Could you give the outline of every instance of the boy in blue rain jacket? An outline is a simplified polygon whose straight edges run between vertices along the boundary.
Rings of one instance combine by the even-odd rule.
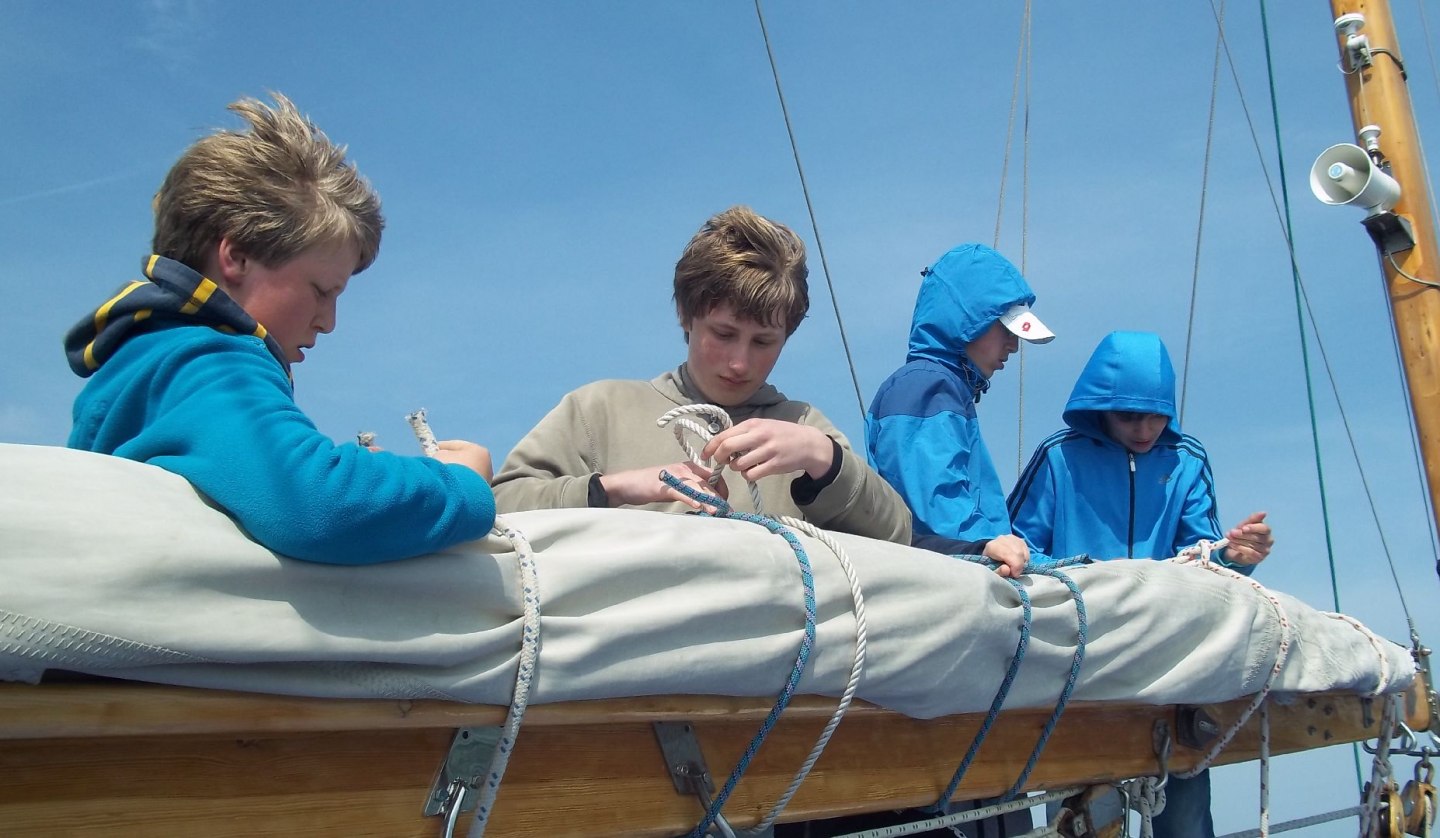
[[[1032,550],[1058,557],[1088,554],[1093,558],[1169,558],[1202,539],[1217,541],[1222,535],[1217,516],[1213,477],[1204,448],[1195,438],[1181,433],[1176,416],[1174,369],[1164,344],[1156,334],[1140,332],[1113,332],[1099,343],[1076,383],[1062,417],[1069,427],[1042,441],[1007,499],[1015,532],[1024,538]],[[1213,838],[1208,770],[1188,780],[1169,778],[1165,811],[1154,820],[1156,838]],[[1219,563],[1248,575],[1268,553],[1274,542],[1263,512],[1256,512],[1225,534],[1230,544],[1219,554]]]
[[[914,545],[946,553],[983,555],[1000,563],[1000,575],[1018,576],[1029,558],[1029,548],[1012,532],[1003,489],[980,432],[976,403],[1022,339],[1047,344],[1055,335],[1029,310],[1036,297],[1020,272],[999,253],[984,245],[964,244],[951,249],[924,272],[915,307],[906,363],[881,384],[866,416],[866,449],[877,470],[900,494],[913,513]]]

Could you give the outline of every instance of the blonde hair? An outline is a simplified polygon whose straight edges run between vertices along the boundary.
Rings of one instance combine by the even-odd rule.
[[[346,148],[333,143],[283,95],[273,92],[274,108],[254,98],[241,99],[227,106],[249,124],[244,131],[218,130],[191,145],[169,171],[154,199],[155,225],[152,251],[202,272],[213,248],[225,237],[246,254],[273,268],[320,244],[354,243],[361,254],[354,274],[366,269],[376,258],[384,225],[378,193],[346,158]]]
[[[743,206],[735,206],[710,218],[691,240],[676,265],[673,296],[683,325],[687,327],[694,317],[707,315],[718,305],[729,304],[737,316],[768,326],[784,328],[787,335],[792,334],[806,315],[809,305],[805,248],[801,239],[788,227],[768,219]]]

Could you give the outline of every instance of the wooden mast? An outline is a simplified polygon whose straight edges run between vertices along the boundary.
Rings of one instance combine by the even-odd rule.
[[[1381,252],[1380,261],[1394,319],[1425,470],[1433,514],[1440,514],[1440,331],[1440,290],[1408,279],[1403,274],[1440,283],[1440,260],[1437,256],[1434,221],[1430,214],[1431,199],[1409,94],[1401,65],[1403,60],[1387,0],[1331,0],[1334,18],[1349,14],[1363,14],[1364,24],[1358,33],[1368,39],[1370,60],[1345,76],[1356,135],[1368,124],[1380,127],[1379,148],[1402,192],[1393,212],[1409,222],[1415,246],[1387,257]],[[1341,67],[1347,70],[1355,66],[1345,33],[1337,31]]]

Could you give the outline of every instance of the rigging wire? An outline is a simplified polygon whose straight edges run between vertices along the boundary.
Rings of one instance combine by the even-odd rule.
[[[1215,117],[1223,40],[1224,0],[1216,13],[1217,29],[1205,147],[1203,158],[1201,189],[1195,241],[1191,288],[1181,380],[1181,388],[1178,421],[1183,429],[1188,389],[1188,378],[1193,340],[1204,223],[1208,192],[1208,181],[1213,145]]]
[[[1280,220],[1290,261],[1304,365],[1312,433],[1312,444],[1314,449],[1333,599],[1336,609],[1340,610],[1338,584],[1319,438],[1305,327],[1305,313],[1309,315],[1315,341],[1335,399],[1338,412],[1345,430],[1382,547],[1401,605],[1414,637],[1414,627],[1378,512],[1343,403],[1333,369],[1329,362],[1309,298],[1304,286],[1295,252],[1288,189],[1282,176],[1280,185],[1284,209]],[[1272,115],[1279,168],[1284,171],[1283,143],[1280,128],[1266,0],[1261,0],[1260,7]],[[1357,785],[1363,784],[1358,748],[1351,747],[1355,762]],[[1360,78],[1360,106],[1364,111],[1363,73]],[[1266,180],[1274,202],[1274,189],[1266,171]],[[1246,117],[1249,122],[1249,110],[1245,108]]]
[[[1029,199],[1030,195],[1029,164],[1030,155],[1031,87],[1033,76],[1033,48],[1030,9],[1030,0],[1027,0],[1024,31],[1022,35],[1026,65],[1025,70],[1025,89],[1022,127],[1021,228],[1021,248],[1020,261],[1022,276],[1027,272]],[[1023,345],[1019,347],[1020,359],[1017,384],[1017,476],[1022,473],[1024,465],[1024,390],[1027,353]]]
[[[1280,203],[1276,203],[1274,184],[1262,161],[1266,182],[1281,225],[1291,269],[1303,365],[1306,371],[1306,389],[1313,447],[1316,466],[1332,593],[1332,601],[1336,610],[1341,610],[1334,554],[1333,539],[1328,507],[1314,396],[1314,385],[1310,373],[1309,347],[1305,328],[1302,301],[1309,306],[1295,252],[1288,187],[1283,177],[1284,167],[1283,143],[1280,128],[1271,42],[1268,26],[1267,0],[1260,1],[1262,31],[1265,50],[1268,87],[1276,146],[1277,165],[1282,175],[1279,179]],[[1328,373],[1330,367],[1316,328],[1316,347],[1322,347],[1321,356]],[[1258,150],[1259,144],[1247,106],[1244,111]],[[1338,389],[1333,389],[1342,417],[1344,413]],[[1240,80],[1231,59],[1231,69],[1238,90]],[[1312,328],[1317,325],[1311,312]],[[1225,50],[1229,56],[1228,43]]]
[[[1023,276],[1025,268],[1025,246],[1028,217],[1029,90],[1031,41],[1032,1],[1026,0],[1023,10],[1020,35],[1018,42],[997,199],[997,208],[992,247],[999,249],[1004,212],[1011,150],[1013,145],[1016,110],[1019,103],[1022,73],[1025,81],[1025,106],[1023,136],[1024,153],[1022,157],[1022,245],[1020,270]],[[1019,351],[1020,359],[1017,389],[1017,475],[1023,470],[1024,444],[1023,435],[1025,348],[1022,341]]]
[[[754,0],[755,9],[771,70],[780,106],[802,190],[830,298],[862,421],[865,415],[865,406],[852,354],[838,304],[830,271],[802,164],[798,147],[780,79],[777,65],[761,6],[761,0]]]

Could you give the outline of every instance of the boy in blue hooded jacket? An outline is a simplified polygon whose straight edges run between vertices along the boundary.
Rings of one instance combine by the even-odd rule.
[[[1138,332],[1113,332],[1101,341],[1079,377],[1063,414],[1068,428],[1052,435],[1040,444],[1009,497],[1008,506],[1015,530],[1034,550],[1054,556],[1088,554],[1094,558],[1169,558],[1202,539],[1220,539],[1213,479],[1205,451],[1197,439],[1181,433],[1176,416],[1174,371],[1166,348],[1157,334]],[[1153,822],[1157,838],[1213,838],[1208,771],[1187,780],[1169,779],[1166,808]],[[1225,534],[1230,544],[1219,554],[1220,563],[1248,575],[1267,554],[1274,542],[1263,512],[1255,512]]]
[[[877,470],[900,494],[913,513],[914,545],[950,554],[983,555],[1000,563],[1000,575],[1019,576],[1030,556],[1025,542],[1013,534],[999,478],[980,432],[976,403],[1020,340],[1047,344],[1055,335],[1029,310],[1036,297],[1020,272],[998,252],[982,244],[964,244],[951,249],[926,270],[916,301],[906,363],[881,384],[866,416],[866,449]]]
[[[75,400],[69,446],[153,464],[182,476],[236,519],[258,543],[293,558],[336,564],[366,564],[428,553],[485,535],[494,521],[490,453],[472,442],[446,441],[434,458],[404,457],[331,441],[294,403],[291,368],[336,322],[336,302],[351,278],[375,261],[383,226],[379,197],[344,154],[284,97],[276,94],[274,108],[250,98],[229,106],[249,123],[245,131],[218,131],[189,146],[169,172],[154,200],[153,254],[144,261],[144,280],[131,281],[70,330],[64,344],[71,369],[89,381]]]

